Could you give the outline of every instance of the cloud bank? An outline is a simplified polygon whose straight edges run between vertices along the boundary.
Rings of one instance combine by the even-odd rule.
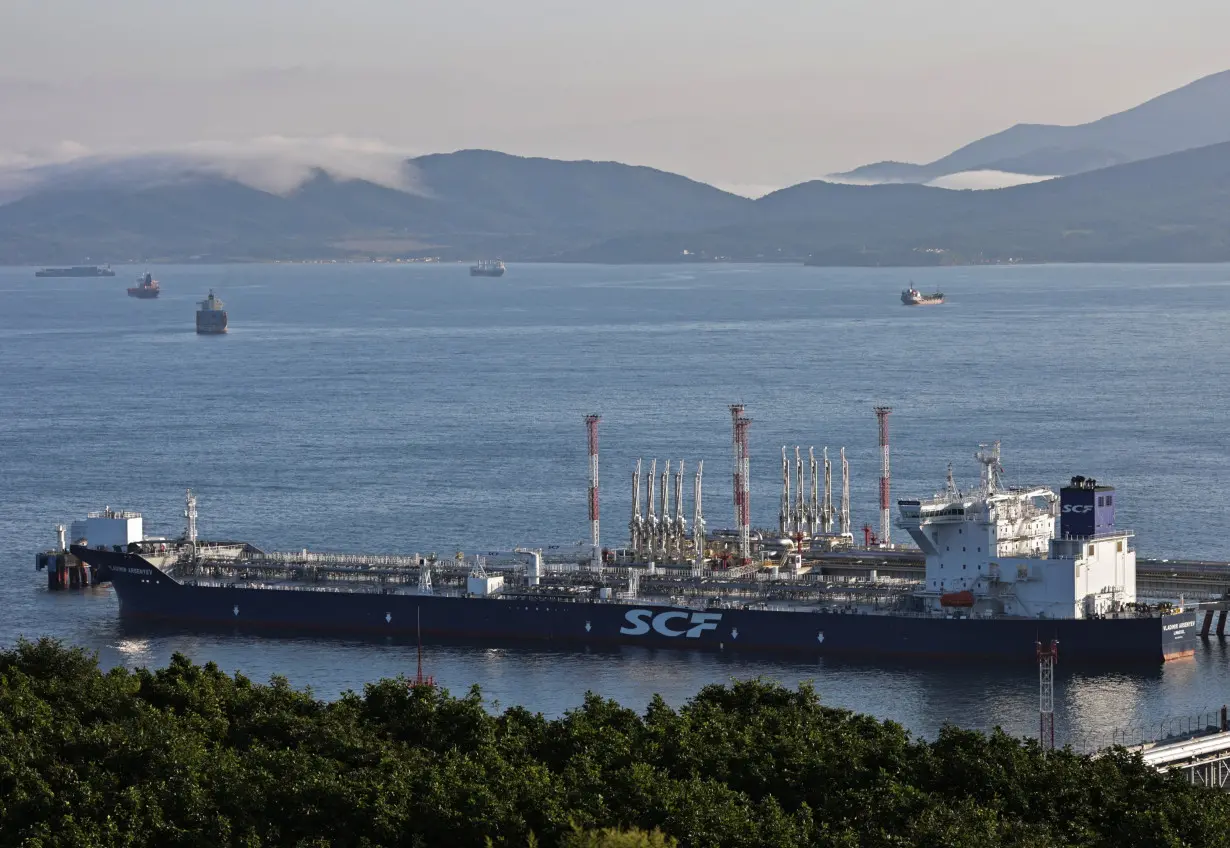
[[[971,170],[942,176],[921,184],[928,186],[953,190],[990,190],[1055,179],[1056,175],[1034,175],[994,170]],[[824,179],[829,182],[843,184],[864,186],[890,184],[903,184],[899,181],[889,180],[870,180],[838,175],[828,175]]]
[[[70,179],[74,185],[152,185],[203,175],[221,176],[270,193],[288,194],[321,170],[337,180],[362,180],[403,191],[419,191],[413,167],[405,161],[420,152],[374,140],[340,136],[301,138],[273,135],[242,141],[206,141],[147,150],[131,149],[91,150],[70,140],[37,152],[0,152],[0,201],[7,201]]]
[[[955,173],[943,176],[930,181],[925,185],[942,188],[953,189],[983,190],[1003,188],[1054,179],[1056,177],[1023,174],[993,170],[975,170]]]

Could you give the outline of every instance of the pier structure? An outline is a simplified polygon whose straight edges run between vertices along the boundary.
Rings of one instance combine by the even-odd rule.
[[[1226,711],[1223,707],[1221,723],[1217,732],[1187,738],[1167,743],[1163,742],[1140,748],[1142,758],[1147,765],[1164,772],[1181,772],[1191,784],[1230,791],[1230,727],[1226,720]]]
[[[683,568],[693,579],[735,580],[752,574],[778,581],[786,576],[841,585],[860,583],[919,587],[926,571],[922,551],[889,545],[884,530],[865,548],[854,548],[850,512],[850,471],[845,448],[840,448],[841,484],[840,506],[835,508],[832,489],[833,470],[826,446],[823,450],[823,493],[820,489],[821,465],[813,448],[805,456],[797,445],[792,463],[783,445],[782,495],[777,534],[751,527],[749,422],[744,404],[732,404],[732,478],[736,524],[730,530],[708,528],[703,513],[701,478],[704,463],[696,462],[691,527],[685,519],[684,461],[667,462],[660,476],[656,458],[646,471],[638,459],[634,472],[628,548],[602,549],[599,524],[598,415],[587,415],[589,543],[544,547],[531,583],[560,573],[575,583],[574,571],[588,571],[602,585],[605,569],[619,567],[611,576],[620,581],[646,567],[645,578]],[[234,543],[197,540],[197,497],[188,489],[184,500],[182,537],[177,540],[144,537],[141,513],[107,508],[58,531],[56,547],[38,554],[36,565],[48,572],[48,588],[63,589],[92,585],[97,577],[68,551],[68,543],[113,547],[142,540],[149,556],[162,564],[200,557],[202,569],[229,569],[242,563],[245,573],[264,579],[299,579],[305,574],[326,574],[335,579],[432,585],[432,574],[442,586],[461,581],[470,567],[448,558],[263,551]],[[1198,633],[1205,638],[1225,638],[1230,609],[1230,563],[1140,558],[1137,563],[1137,594],[1142,604],[1199,608]],[[887,407],[876,407],[881,451],[881,496],[889,491]],[[494,569],[527,570],[526,556],[509,553],[488,557]],[[999,472],[997,444],[983,449],[985,489]],[[949,472],[948,489],[956,489]]]
[[[1115,748],[1122,748],[1131,753],[1138,753],[1145,764],[1158,771],[1180,773],[1190,784],[1230,791],[1230,708],[1224,705],[1218,710],[1212,710],[1198,715],[1173,717],[1145,727],[1119,729],[1113,733],[1110,744],[1087,750],[1093,758],[1098,758]],[[1133,744],[1130,739],[1142,739]]]

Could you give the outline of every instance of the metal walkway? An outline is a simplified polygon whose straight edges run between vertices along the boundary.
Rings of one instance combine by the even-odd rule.
[[[1192,784],[1230,791],[1230,732],[1222,731],[1164,744],[1157,744],[1140,749],[1145,763],[1161,771],[1182,771]]]

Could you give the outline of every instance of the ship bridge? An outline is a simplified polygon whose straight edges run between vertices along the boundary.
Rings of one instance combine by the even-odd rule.
[[[921,596],[930,609],[966,608],[974,615],[1005,615],[1059,618],[1074,618],[1116,611],[1135,599],[1135,552],[1129,547],[1130,533],[1114,529],[1111,489],[1079,477],[1058,496],[1048,487],[1005,487],[1000,483],[999,444],[981,446],[975,456],[983,467],[979,486],[973,492],[962,492],[954,483],[950,467],[946,491],[931,498],[899,501],[899,526],[910,534],[926,557],[925,581]],[[1056,534],[1056,521],[1063,514],[1063,536]]]

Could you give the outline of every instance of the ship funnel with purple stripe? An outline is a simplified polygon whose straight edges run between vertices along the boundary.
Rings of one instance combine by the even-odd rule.
[[[1072,478],[1070,484],[1060,490],[1061,535],[1065,537],[1078,538],[1088,537],[1115,532],[1115,496],[1113,487],[1099,484],[1094,479],[1077,476]]]

